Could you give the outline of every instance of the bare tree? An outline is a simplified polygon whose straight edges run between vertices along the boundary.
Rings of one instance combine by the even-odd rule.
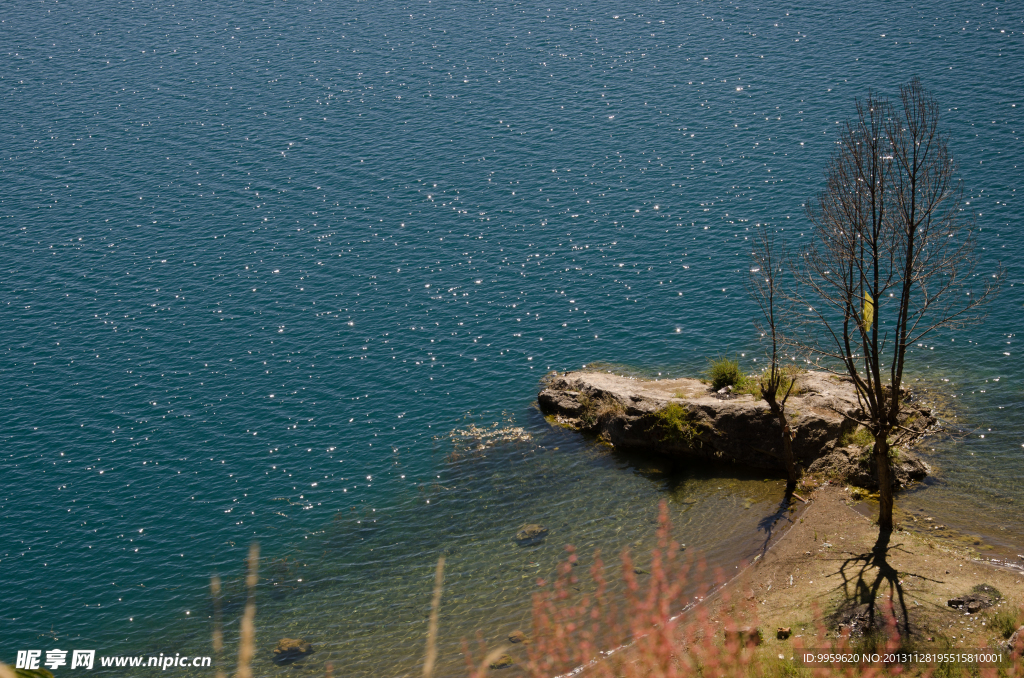
[[[766,224],[759,227],[748,283],[750,292],[762,311],[763,322],[757,322],[757,329],[761,334],[769,364],[760,377],[758,383],[761,397],[766,401],[779,426],[779,444],[788,475],[787,493],[791,493],[795,490],[797,479],[797,470],[792,447],[794,435],[786,415],[786,404],[794,385],[794,380],[786,375],[780,362],[783,346],[781,329],[784,311],[779,305],[785,298],[780,286],[780,279],[783,274],[782,264],[786,259],[785,252],[781,251],[774,234]]]
[[[901,88],[897,104],[873,95],[857,105],[857,117],[845,125],[826,170],[826,186],[807,210],[813,226],[812,244],[802,252],[795,266],[798,306],[805,322],[799,345],[826,365],[841,366],[856,386],[861,415],[858,422],[871,431],[874,439],[872,454],[880,487],[879,540],[887,545],[893,526],[893,454],[908,432],[899,423],[904,398],[902,388],[908,348],[939,328],[958,328],[981,319],[977,309],[995,289],[992,283],[974,291],[973,218],[963,205],[963,187],[944,134],[939,128],[939,106],[916,79]]]

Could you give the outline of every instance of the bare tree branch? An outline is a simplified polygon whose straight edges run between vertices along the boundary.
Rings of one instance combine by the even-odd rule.
[[[796,316],[788,341],[819,365],[849,375],[855,386],[864,424],[875,436],[874,455],[880,483],[880,532],[891,532],[893,496],[890,448],[901,439],[902,386],[909,346],[938,329],[958,329],[981,321],[980,307],[996,292],[997,276],[975,290],[973,217],[964,205],[962,183],[939,123],[939,106],[916,79],[901,88],[896,103],[872,94],[857,104],[855,118],[845,124],[825,173],[825,186],[806,211],[813,228],[812,242],[792,264],[796,288],[787,295]]]
[[[747,287],[761,309],[764,322],[755,324],[763,337],[769,364],[758,381],[761,396],[768,404],[779,425],[780,433],[780,444],[788,475],[787,492],[792,493],[795,489],[798,474],[791,443],[795,436],[786,417],[786,404],[794,386],[794,379],[787,376],[780,363],[780,357],[785,341],[780,329],[785,311],[780,305],[785,298],[779,284],[784,272],[783,264],[787,259],[786,253],[766,223],[758,228]]]

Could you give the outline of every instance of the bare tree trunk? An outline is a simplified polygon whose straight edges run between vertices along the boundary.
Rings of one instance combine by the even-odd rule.
[[[790,308],[799,314],[803,332],[788,332],[789,345],[795,345],[837,370],[841,364],[857,390],[860,422],[873,431],[876,441],[873,453],[880,487],[880,543],[886,543],[893,528],[893,474],[889,436],[899,445],[898,421],[902,406],[900,395],[909,347],[938,329],[957,329],[980,320],[979,308],[995,291],[999,275],[980,277],[974,273],[972,218],[945,134],[938,128],[940,107],[916,79],[900,89],[900,102],[895,108],[886,98],[872,95],[857,104],[857,116],[843,128],[826,171],[826,187],[808,207],[808,216],[815,229],[810,244],[797,256],[795,296]]]
[[[794,435],[784,415],[781,416],[782,432],[782,442],[785,462],[787,466],[788,478],[788,485],[795,489],[798,478],[794,455],[792,445]]]
[[[879,510],[878,525],[881,533],[891,534],[893,527],[893,507],[894,503],[893,490],[893,474],[890,456],[890,447],[886,436],[876,436],[873,454],[876,464],[879,486]]]
[[[768,402],[771,410],[780,425],[780,439],[783,456],[783,460],[786,466],[788,479],[791,490],[795,489],[796,481],[798,480],[795,461],[792,446],[793,435],[792,430],[786,418],[784,410],[773,397]]]

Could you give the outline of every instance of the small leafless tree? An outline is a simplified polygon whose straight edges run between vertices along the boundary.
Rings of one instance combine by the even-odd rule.
[[[993,282],[975,290],[973,217],[963,206],[963,187],[945,135],[939,128],[939,106],[916,79],[901,88],[897,103],[872,95],[857,104],[857,117],[845,125],[826,170],[826,186],[806,210],[813,227],[812,242],[794,262],[798,307],[804,320],[799,345],[825,365],[840,366],[856,387],[861,415],[858,422],[871,431],[874,439],[872,454],[880,487],[879,538],[887,543],[893,527],[893,456],[907,431],[899,424],[904,398],[902,388],[908,348],[939,328],[958,328],[980,320],[979,307],[995,289]]]
[[[758,228],[749,279],[749,291],[762,310],[763,322],[757,322],[757,329],[761,334],[769,364],[760,377],[758,383],[761,397],[766,401],[779,426],[780,434],[779,444],[788,475],[787,492],[794,492],[797,480],[797,470],[792,447],[794,435],[786,415],[786,404],[794,386],[794,380],[787,376],[781,364],[783,341],[781,329],[784,311],[781,304],[785,297],[780,287],[780,279],[783,274],[782,264],[787,257],[766,223]]]

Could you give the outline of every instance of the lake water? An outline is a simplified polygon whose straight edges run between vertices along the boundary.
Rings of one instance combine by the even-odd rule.
[[[5,388],[0,431],[3,599],[1,660],[13,663],[17,649],[96,649],[99,654],[210,654],[209,576],[226,578],[228,645],[235,634],[245,553],[255,539],[265,556],[258,614],[259,674],[321,674],[328,659],[352,677],[417,674],[436,558],[449,554],[442,618],[442,673],[460,674],[460,640],[479,633],[492,642],[529,621],[530,596],[572,542],[585,554],[650,548],[658,502],[668,499],[677,538],[727,572],[756,551],[783,490],[780,480],[709,469],[673,473],[549,426],[533,406],[543,374],[600,361],[649,376],[699,373],[710,355],[738,354],[748,370],[759,353],[745,281],[752,228],[764,222],[805,243],[804,203],[818,191],[839,124],[870,89],[889,93],[916,75],[937,97],[978,223],[978,276],[1006,269],[1001,291],[982,326],[930,338],[910,355],[911,375],[945,402],[946,417],[965,437],[927,446],[936,474],[898,502],[975,539],[984,552],[1014,556],[1024,545],[1024,379],[1018,334],[1024,327],[1022,232],[1024,9],[1011,3],[748,3],[710,2],[580,3],[386,2],[8,2],[0,18],[0,370]],[[306,636],[319,650],[303,669],[273,667],[269,651],[281,636]],[[544,545],[522,550],[510,538],[527,521],[552,529]],[[455,431],[520,427],[467,442]]]

